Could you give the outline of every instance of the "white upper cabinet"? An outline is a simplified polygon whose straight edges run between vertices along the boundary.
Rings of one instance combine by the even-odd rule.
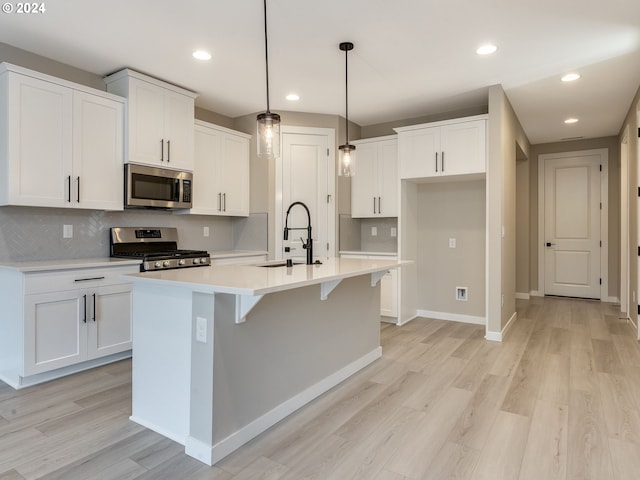
[[[0,184],[0,204],[48,207],[64,207],[115,210],[123,210],[123,165],[124,99],[79,85],[8,64],[2,64],[0,71],[0,144],[4,145],[0,153],[0,169],[2,173]]]
[[[198,214],[233,216],[248,216],[250,204],[249,180],[249,143],[251,136],[204,122],[195,121],[195,150],[193,207],[189,213]]]
[[[401,179],[414,179],[443,176],[477,174],[486,173],[486,116],[468,117],[454,120],[397,128],[398,136],[399,166],[399,174]]]
[[[351,216],[355,218],[382,217],[394,217],[398,216],[397,199],[398,169],[397,156],[397,141],[395,136],[388,136],[351,142],[356,146],[356,173],[351,179]]]
[[[193,142],[194,102],[196,95],[192,92],[158,80],[128,69],[126,69],[105,78],[108,91],[128,98],[127,117],[128,121],[127,144],[125,162],[136,163],[192,171],[194,150]]]

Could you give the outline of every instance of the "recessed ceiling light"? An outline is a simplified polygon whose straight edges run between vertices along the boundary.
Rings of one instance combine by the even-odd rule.
[[[202,50],[197,50],[192,53],[192,55],[195,59],[202,60],[210,60],[212,57],[210,53],[206,51]]]
[[[569,73],[561,77],[561,81],[565,82],[569,82],[574,81],[582,77],[580,76],[582,75],[575,73]]]
[[[497,46],[492,44],[487,44],[480,47],[475,51],[479,55],[486,55],[494,53],[497,49]]]
[[[577,123],[579,120],[576,118],[569,118],[564,121],[565,124],[570,124]]]
[[[286,100],[291,101],[298,101],[300,98],[300,96],[294,93],[291,93],[286,96]]]

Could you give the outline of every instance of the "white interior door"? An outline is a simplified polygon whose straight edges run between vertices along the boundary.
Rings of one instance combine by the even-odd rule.
[[[577,153],[544,159],[544,269],[545,275],[544,294],[589,298],[600,298],[601,271],[600,264],[601,233],[600,222],[601,209],[600,186],[600,174],[601,156],[597,153]]]
[[[329,164],[329,139],[327,134],[282,132],[282,190],[281,221],[284,228],[287,210],[293,202],[303,202],[310,210],[311,220],[314,258],[327,258],[330,253],[329,242],[334,240],[329,236],[333,229],[333,210],[329,208],[333,197],[333,189],[329,187],[333,172]],[[301,230],[290,230],[289,240],[282,243],[283,247],[289,247],[291,252],[283,254],[284,258],[290,257],[302,261],[306,260],[306,251],[302,247],[301,237],[306,243],[307,237],[306,229],[308,221],[306,211],[299,205],[291,210],[288,220],[288,228],[301,228]],[[282,229],[276,231],[276,235],[282,235]]]

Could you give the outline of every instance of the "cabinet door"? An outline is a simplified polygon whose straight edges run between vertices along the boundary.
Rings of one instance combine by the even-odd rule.
[[[248,216],[250,199],[249,192],[249,141],[248,139],[228,134],[223,135],[223,142],[222,155],[217,159],[218,169],[218,178],[221,186],[222,198],[221,214],[232,216]]]
[[[86,335],[86,299],[81,291],[74,290],[25,296],[24,341],[24,376],[40,373],[74,364],[86,359],[87,354]]]
[[[406,179],[430,177],[441,174],[440,159],[440,127],[429,127],[399,133],[398,142],[400,162],[399,169],[400,179]]]
[[[371,143],[358,144],[356,147],[357,162],[356,167],[356,173],[351,179],[351,216],[355,218],[364,218],[377,216],[378,206],[378,144],[373,142]]]
[[[71,172],[72,134],[72,89],[30,77],[12,73],[9,78],[8,111],[8,158],[8,173],[6,177],[8,193],[7,204],[20,205],[62,207],[68,203],[69,185]]]
[[[397,150],[397,140],[381,141],[378,148],[378,175],[379,195],[378,210],[379,216],[386,217],[398,217],[398,173]]]
[[[381,282],[380,314],[383,316],[393,317],[397,317],[397,270],[393,269],[388,272],[382,277]]]
[[[165,89],[141,80],[131,78],[130,81],[128,121],[129,119],[128,154],[127,162],[155,165],[166,165],[166,147],[164,143],[165,103]]]
[[[192,98],[167,90],[165,92],[165,105],[164,116],[165,122],[163,138],[165,151],[164,154],[165,166],[171,168],[192,171],[194,163],[194,101]]]
[[[221,192],[218,185],[217,166],[216,160],[221,155],[223,139],[222,133],[216,130],[197,126],[194,133],[194,170],[193,195],[193,205],[190,213],[215,215],[213,214],[219,214],[221,206]]]
[[[88,327],[87,333],[88,359],[93,359],[128,350],[132,348],[131,316],[132,300],[131,286],[127,284],[102,287],[89,291],[87,299],[88,305],[87,309],[88,315],[87,323]]]
[[[442,126],[441,128],[441,149],[444,156],[442,160],[442,167],[444,175],[453,175],[475,173],[481,173],[486,171],[486,133],[485,120],[478,120]]]
[[[73,181],[72,197],[74,206],[81,208],[107,210],[123,210],[123,149],[124,107],[122,103],[106,98],[77,91],[74,92]]]

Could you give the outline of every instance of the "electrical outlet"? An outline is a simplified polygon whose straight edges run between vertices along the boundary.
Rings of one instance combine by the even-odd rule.
[[[207,322],[206,318],[200,317],[196,317],[196,341],[202,343],[207,343]]]
[[[73,225],[63,225],[63,238],[72,238],[73,236]]]
[[[203,236],[205,237],[209,237],[210,233],[208,225],[203,228]]]
[[[375,226],[371,227],[371,236],[377,236],[377,228],[378,227]]]
[[[449,248],[455,249],[456,247],[456,238],[449,238]]]
[[[466,287],[456,287],[456,300],[459,301],[468,301],[468,288]]]
[[[397,237],[397,228],[395,227],[391,227],[390,232],[390,236],[393,237]]]

